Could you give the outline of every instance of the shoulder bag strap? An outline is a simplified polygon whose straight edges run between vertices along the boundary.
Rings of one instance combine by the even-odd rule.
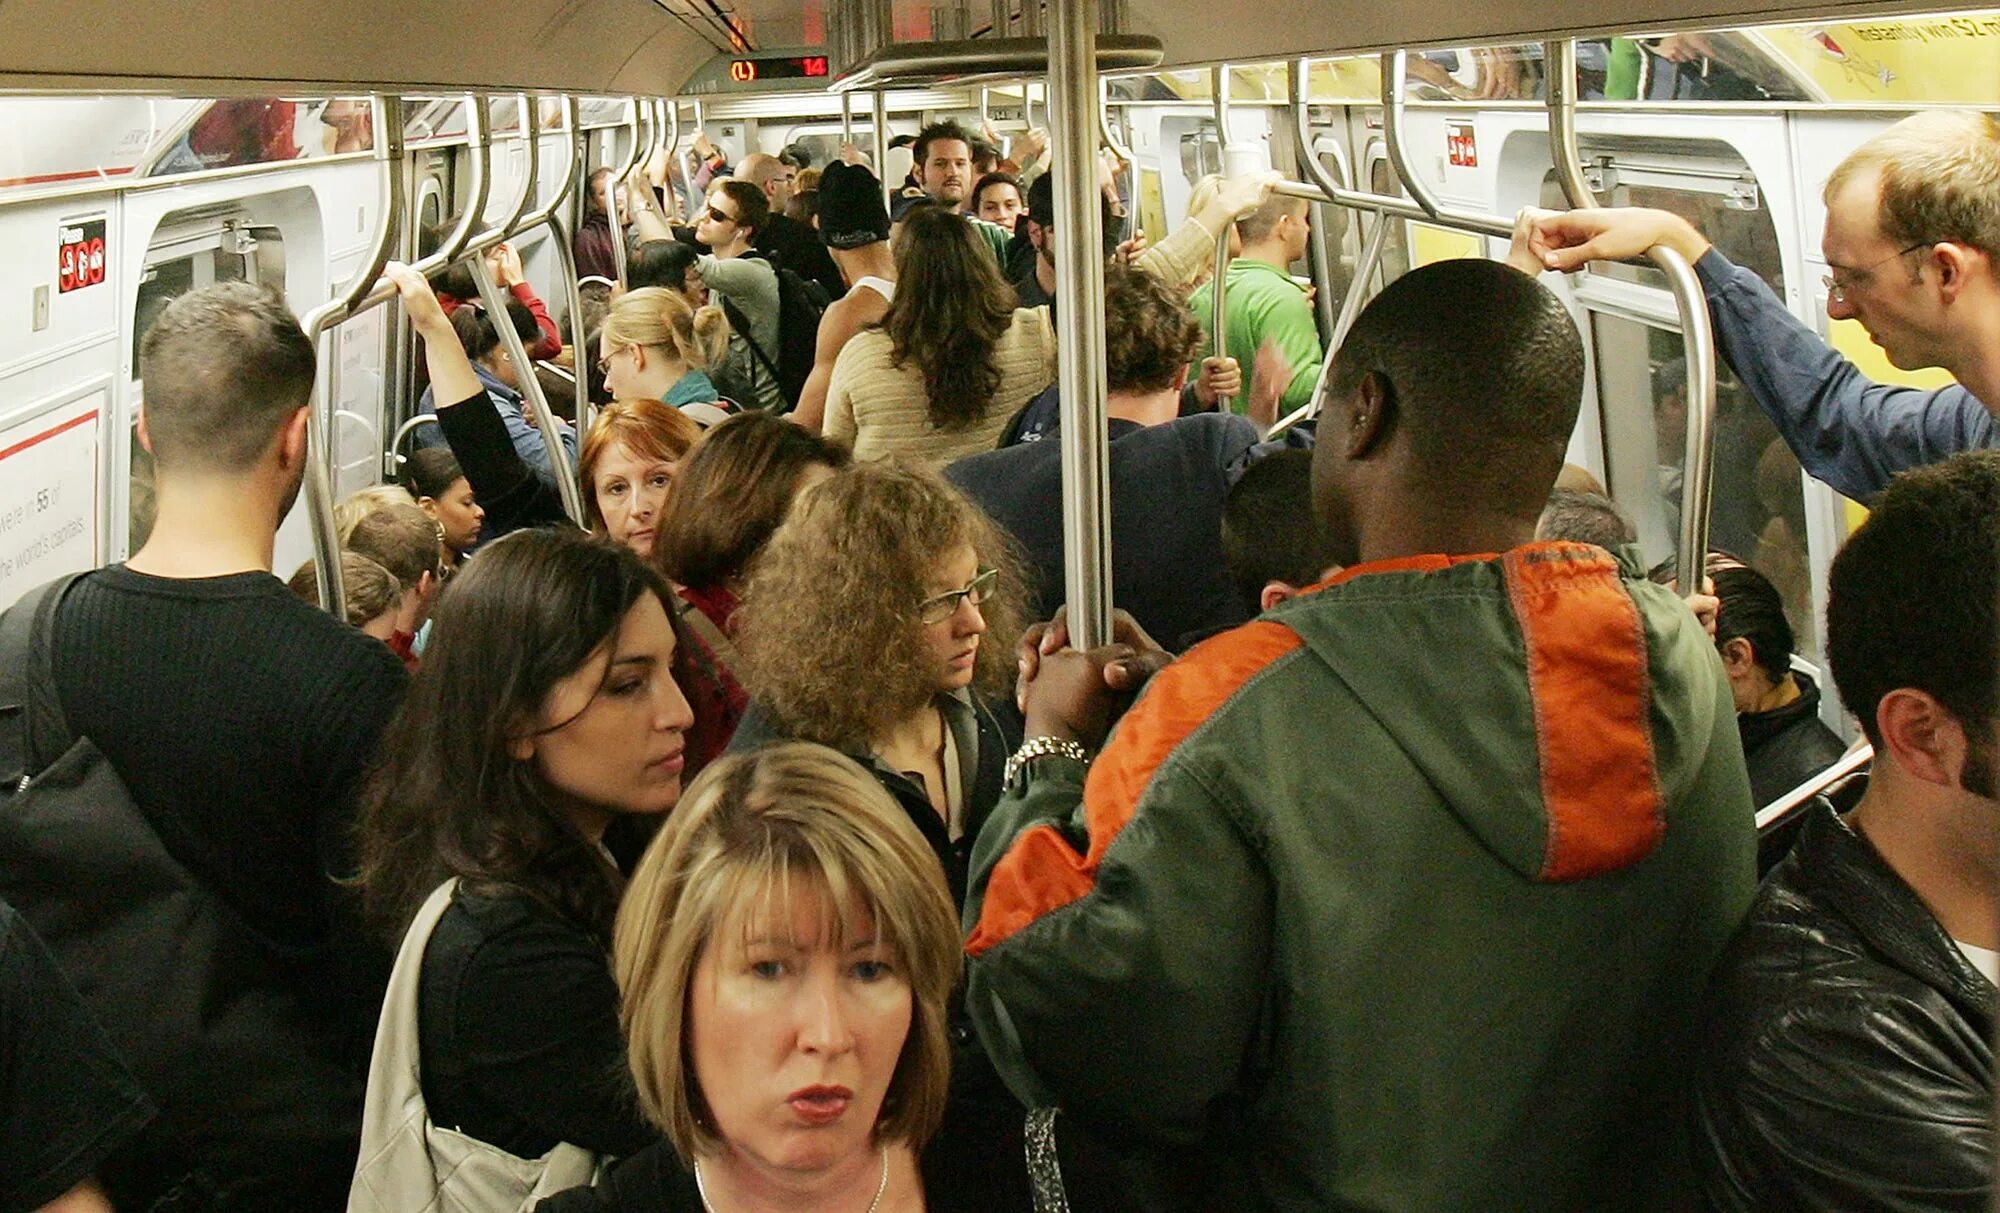
[[[731,671],[733,675],[740,678],[735,672],[741,669],[741,663],[733,644],[724,631],[698,606],[690,604],[684,615],[685,620],[720,663]]]
[[[57,612],[72,585],[86,573],[72,573],[34,589],[0,615],[0,719],[13,718],[7,726],[19,729],[21,771],[8,773],[25,777],[37,772],[62,755],[74,741],[61,705],[53,667],[54,629]]]
[[[730,322],[743,336],[755,359],[775,382],[779,380],[779,374],[773,362],[765,353],[755,338],[749,322],[728,298],[719,294],[714,295],[721,301],[726,315]]]
[[[382,1199],[400,1183],[436,1184],[422,1134],[429,1122],[420,1082],[419,998],[424,954],[436,926],[450,904],[458,882],[455,876],[441,884],[422,905],[402,940],[386,990],[378,1024],[364,1104],[361,1143],[351,1206],[372,1209],[378,1205],[361,1202],[364,1194]]]

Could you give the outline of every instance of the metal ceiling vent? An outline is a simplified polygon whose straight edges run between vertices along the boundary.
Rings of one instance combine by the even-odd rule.
[[[1044,75],[1049,67],[1043,0],[989,0],[977,7],[971,2],[929,7],[931,41],[897,42],[895,0],[826,0],[829,51],[837,71],[836,89],[845,90]],[[1129,71],[1156,67],[1165,53],[1159,39],[1124,32],[1125,0],[1100,0],[1097,57],[1099,71]]]

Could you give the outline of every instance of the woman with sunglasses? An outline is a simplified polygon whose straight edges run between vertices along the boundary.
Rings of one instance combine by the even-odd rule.
[[[1023,596],[1019,559],[1003,533],[972,504],[934,475],[889,463],[851,465],[804,492],[751,571],[739,625],[751,704],[729,748],[736,753],[779,739],[818,741],[856,758],[895,798],[937,855],[956,902],[963,903],[969,849],[1001,793],[1003,763],[1020,739],[991,708],[1011,684]]]

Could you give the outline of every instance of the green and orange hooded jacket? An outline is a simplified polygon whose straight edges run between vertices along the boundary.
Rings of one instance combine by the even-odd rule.
[[[996,1066],[1025,1102],[1059,1106],[1118,1147],[1137,1208],[1492,1210],[1646,1207],[1677,1181],[1681,1044],[1716,958],[1745,913],[1754,885],[1754,818],[1729,688],[1712,643],[1683,602],[1598,548],[1539,543],[1492,558],[1428,557],[1356,567],[1245,626],[1204,643],[1156,677],[1091,766],[1041,758],[994,812],[973,855],[968,1005]]]

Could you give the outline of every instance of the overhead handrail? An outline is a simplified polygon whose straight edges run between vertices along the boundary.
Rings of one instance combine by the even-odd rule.
[[[1683,592],[1690,595],[1701,591],[1708,547],[1713,485],[1712,473],[1716,400],[1716,345],[1704,289],[1691,265],[1678,252],[1660,245],[1647,250],[1647,257],[1665,273],[1680,316],[1685,364],[1688,421],[1684,452],[1680,530],[1676,556]],[[1576,123],[1575,43],[1570,39],[1551,39],[1547,45],[1548,66],[1546,92],[1551,150],[1556,172],[1570,206],[1578,210],[1600,205],[1582,171]]]
[[[523,229],[545,223],[553,233],[559,276],[565,290],[573,360],[580,369],[590,355],[582,327],[582,300],[580,282],[576,270],[572,232],[561,214],[565,204],[587,174],[585,163],[585,135],[580,126],[578,104],[574,96],[561,97],[565,155],[563,172],[555,178],[555,191],[548,203],[522,221]],[[588,432],[591,416],[585,375],[576,376],[574,415],[580,437]]]
[[[361,273],[327,302],[311,310],[300,324],[314,348],[317,361],[324,361],[320,336],[330,325],[352,313],[392,256],[394,239],[403,227],[404,200],[402,162],[404,155],[404,124],[401,97],[375,93],[371,98],[373,157],[380,169],[375,241]],[[315,559],[315,578],[320,604],[337,619],[345,621],[346,597],[340,570],[340,550],[332,491],[332,448],[330,432],[333,410],[329,376],[316,375],[308,422],[304,486]]]
[[[622,287],[627,283],[627,252],[625,246],[624,226],[619,217],[616,202],[617,191],[623,185],[637,163],[644,146],[641,135],[643,120],[641,98],[634,96],[631,100],[631,115],[626,125],[630,133],[630,148],[625,158],[614,167],[607,155],[607,167],[612,167],[612,173],[606,178],[604,203],[606,210],[616,281]]]
[[[1067,320],[1057,328],[1066,600],[1071,644],[1085,651],[1111,640],[1109,471],[1102,218],[1095,173],[1096,145],[1088,136],[1096,108],[1098,0],[1058,0],[1049,25],[1048,84],[1053,142],[1058,151],[1053,184],[1058,228],[1064,238],[1056,242],[1057,312]]]
[[[401,450],[405,442],[414,431],[426,424],[442,426],[435,413],[417,413],[402,424],[395,433],[385,459],[384,475],[393,477],[398,474],[402,460]]]
[[[1287,64],[1287,83],[1299,160],[1308,181],[1328,191],[1339,189],[1353,182],[1345,154],[1338,142],[1332,144],[1337,159],[1341,162],[1342,180],[1337,182],[1329,175],[1314,149],[1310,131],[1309,88],[1310,58],[1301,57]],[[1316,264],[1323,282],[1332,282],[1333,242],[1322,212],[1312,227],[1316,252]],[[1332,301],[1322,296],[1319,302],[1319,313],[1330,334],[1343,331],[1333,311]],[[1337,344],[1337,338],[1330,338],[1329,348]],[[1354,292],[1350,283],[1349,295]]]
[[[525,158],[525,164],[521,188],[505,219],[496,224],[488,224],[471,236],[458,251],[453,261],[480,254],[504,242],[528,226],[523,220],[534,200],[539,184],[539,140],[533,128],[524,123],[520,132]],[[528,93],[518,93],[517,103],[524,115],[529,101]]]
[[[1761,831],[1802,805],[1855,775],[1872,762],[1874,752],[1867,740],[1860,740],[1832,765],[1766,806],[1757,810],[1755,817],[1755,827]]]

